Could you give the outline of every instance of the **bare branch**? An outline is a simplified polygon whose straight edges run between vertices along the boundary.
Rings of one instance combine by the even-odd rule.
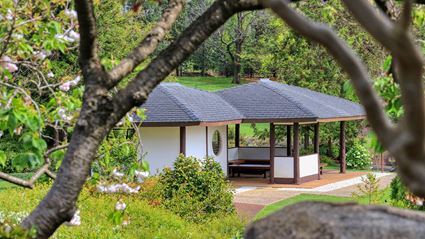
[[[405,0],[404,3],[404,4],[400,19],[399,20],[400,27],[405,30],[408,30],[410,26],[412,17],[412,14],[413,0]]]
[[[166,34],[170,29],[173,24],[176,20],[182,9],[185,1],[183,0],[170,0],[168,7],[164,11],[162,17],[144,39],[140,42],[138,46],[131,51],[122,61],[109,72],[110,77],[110,81],[108,84],[108,88],[115,86],[119,81],[130,73],[151,54],[152,54],[157,47],[160,41],[164,38]]]
[[[270,6],[273,11],[279,15],[287,24],[302,35],[324,46],[337,61],[340,65],[349,75],[352,80],[352,83],[361,102],[364,106],[369,120],[372,126],[378,134],[379,138],[386,146],[390,146],[390,141],[396,132],[391,122],[385,113],[381,105],[380,100],[370,83],[370,79],[365,67],[361,61],[356,55],[334,32],[331,28],[323,24],[313,22],[304,17],[289,7],[287,3],[281,0],[270,0]]]
[[[102,69],[97,55],[96,32],[96,21],[95,19],[92,0],[75,0],[76,10],[78,14],[78,18],[80,34],[80,50],[79,59],[80,67],[84,73],[90,72],[91,69]]]
[[[45,152],[44,156],[45,160],[45,164],[37,170],[31,178],[32,179],[26,180],[22,179],[2,172],[0,172],[0,179],[2,179],[13,184],[32,189],[34,187],[34,183],[44,174],[45,174],[51,178],[53,179],[57,178],[55,174],[49,170],[50,163],[50,159],[48,158],[50,154],[58,150],[64,149],[68,147],[68,144],[64,144],[66,145],[61,145],[50,149]]]

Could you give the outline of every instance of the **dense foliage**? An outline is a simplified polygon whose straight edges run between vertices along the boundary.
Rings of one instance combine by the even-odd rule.
[[[366,147],[360,141],[356,141],[349,149],[346,155],[346,163],[348,168],[357,169],[370,169],[370,168],[372,164],[372,157]]]
[[[233,196],[230,183],[226,180],[220,165],[211,158],[202,160],[192,157],[187,157],[180,155],[174,163],[174,169],[165,169],[160,176],[160,182],[162,186],[164,202],[165,207],[188,220],[197,222],[204,221],[208,218],[225,214],[232,214],[234,210],[232,202]]]

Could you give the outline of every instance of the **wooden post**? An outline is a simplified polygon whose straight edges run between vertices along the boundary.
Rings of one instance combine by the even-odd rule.
[[[346,122],[342,121],[340,123],[340,137],[339,141],[340,145],[340,156],[339,154],[340,162],[340,173],[346,173],[346,154],[345,135],[345,123]]]
[[[294,167],[294,183],[296,184],[300,184],[300,164],[299,159],[300,161],[299,154],[299,123],[294,123],[294,136],[293,134],[294,139],[294,143],[293,147],[294,149],[293,153]]]
[[[274,168],[275,150],[275,125],[272,123],[270,123],[270,183],[274,184]]]
[[[235,127],[235,146],[236,148],[240,147],[240,124],[236,124]]]
[[[184,155],[186,155],[186,127],[180,127],[180,153]]]
[[[208,126],[204,127],[206,128],[206,158],[210,157],[209,156],[208,149],[209,148],[208,145],[209,147],[208,136]]]
[[[320,167],[321,169],[320,162],[320,156],[319,149],[320,143],[319,126],[320,128],[319,123],[318,123],[314,125],[314,154],[315,152],[318,156],[318,180],[320,180]]]
[[[287,142],[287,155],[288,157],[291,156],[292,152],[291,147],[291,125],[287,125],[287,130],[286,134]]]

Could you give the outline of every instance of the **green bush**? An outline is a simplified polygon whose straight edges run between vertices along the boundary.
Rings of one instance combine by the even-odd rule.
[[[346,161],[347,167],[354,169],[369,169],[372,164],[372,158],[368,150],[359,142],[354,142],[353,144],[348,151],[346,157]]]
[[[408,190],[404,184],[402,182],[398,176],[392,180],[392,181],[390,185],[391,192],[390,196],[392,205],[397,207],[404,208],[419,210],[425,211],[424,206],[419,206],[414,204],[410,202],[407,198],[409,195],[412,195]]]
[[[234,208],[232,202],[233,196],[231,184],[226,179],[220,165],[211,158],[202,160],[192,157],[185,157],[181,154],[176,160],[174,164],[174,169],[165,169],[160,176],[160,181],[163,186],[163,198],[165,207],[177,214],[190,221],[197,222],[202,222],[209,218],[225,214],[230,214],[234,212]]]

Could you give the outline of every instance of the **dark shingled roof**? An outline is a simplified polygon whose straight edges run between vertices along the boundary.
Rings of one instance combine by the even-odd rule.
[[[146,109],[145,114],[146,118],[142,123],[161,123],[165,124],[169,123],[192,124],[198,124],[202,122],[217,122],[241,120],[243,116],[233,107],[218,95],[213,93],[183,86],[177,83],[162,83],[158,86],[157,86],[149,96],[147,102],[141,106]]]
[[[288,85],[267,80],[261,80],[258,82],[216,92],[228,102],[241,112],[246,120],[265,119],[309,119],[307,118],[320,119],[349,118],[365,116],[365,114],[362,106],[356,103],[337,97],[321,93],[295,86]]]
[[[142,108],[146,109],[146,118],[143,122],[144,125],[197,125],[203,123],[225,122],[232,121],[257,122],[262,121],[266,122],[313,121],[330,119],[363,117],[365,114],[362,106],[347,100],[298,87],[265,80],[261,80],[255,83],[247,84],[215,92],[208,92],[183,86],[177,83],[162,83],[155,88]]]

